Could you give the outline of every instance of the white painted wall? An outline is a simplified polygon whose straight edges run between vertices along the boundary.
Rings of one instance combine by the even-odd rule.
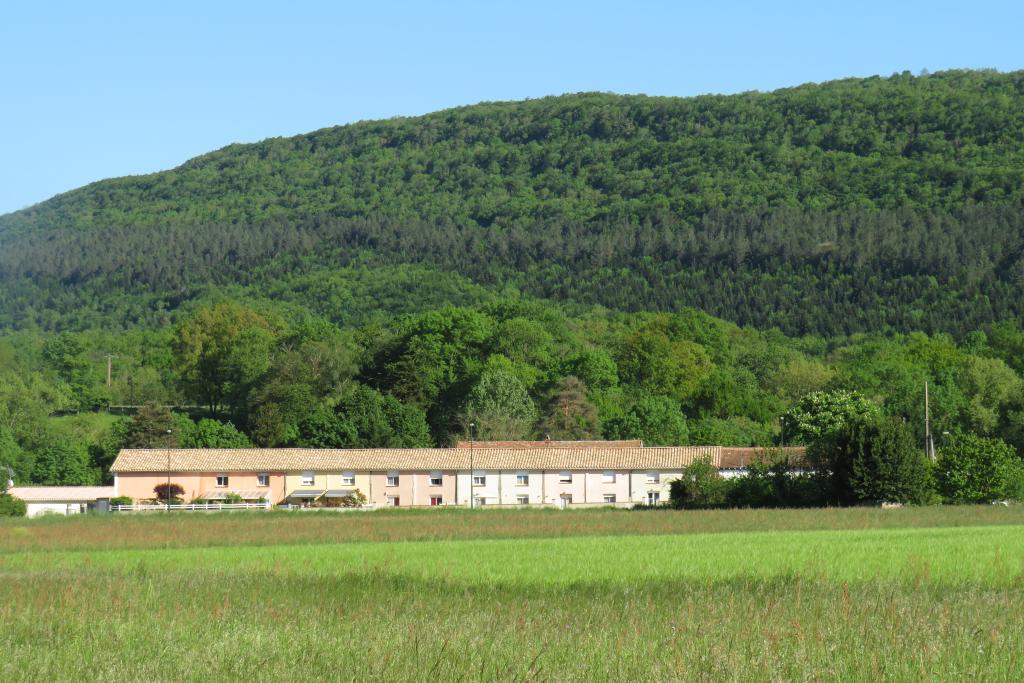
[[[26,502],[26,517],[33,517],[51,514],[65,515],[78,514],[82,512],[82,504],[77,502],[73,503],[61,502]]]

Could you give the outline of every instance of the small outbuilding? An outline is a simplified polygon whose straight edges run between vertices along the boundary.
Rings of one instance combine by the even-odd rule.
[[[113,486],[100,487],[94,486],[17,486],[9,489],[7,493],[26,502],[28,518],[48,514],[70,515],[93,511],[109,511],[109,500],[115,495]]]

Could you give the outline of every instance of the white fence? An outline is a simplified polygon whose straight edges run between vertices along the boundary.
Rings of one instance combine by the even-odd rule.
[[[269,510],[273,507],[269,502],[264,503],[216,503],[194,504],[180,504],[176,505],[154,504],[111,505],[109,509],[113,512],[186,511],[215,511],[238,510]]]

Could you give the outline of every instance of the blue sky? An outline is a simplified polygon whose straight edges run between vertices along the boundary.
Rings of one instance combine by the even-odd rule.
[[[1024,24],[1023,2],[750,2],[533,2],[337,2],[239,3],[179,0],[148,10],[145,2],[40,3],[5,0],[0,7],[0,213],[15,210],[95,180],[171,168],[192,157],[234,142],[247,142],[366,119],[418,114],[458,105],[592,90],[679,96],[761,90],[844,77],[966,67],[1011,70],[1024,68],[1020,29]]]

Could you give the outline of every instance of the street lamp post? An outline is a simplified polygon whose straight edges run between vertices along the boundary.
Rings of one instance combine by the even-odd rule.
[[[166,511],[169,513],[170,509],[171,489],[171,450],[168,446],[167,451],[167,486],[165,492]],[[169,437],[172,433],[172,430],[167,428],[166,432]]]
[[[469,498],[469,508],[472,510],[474,506],[474,439],[475,423],[471,422],[469,425],[470,431],[470,475]]]

